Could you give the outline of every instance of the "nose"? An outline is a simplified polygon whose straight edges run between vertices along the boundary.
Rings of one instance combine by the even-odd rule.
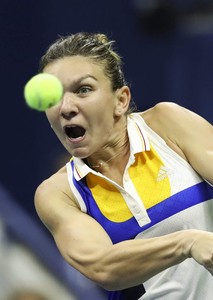
[[[68,120],[69,119],[76,115],[78,112],[78,108],[75,102],[74,97],[70,92],[65,92],[64,94],[61,102],[60,113],[62,117]]]

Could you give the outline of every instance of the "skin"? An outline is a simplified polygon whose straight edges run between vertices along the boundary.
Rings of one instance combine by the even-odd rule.
[[[118,290],[139,284],[165,269],[192,257],[200,264],[213,274],[213,233],[194,230],[184,230],[160,237],[143,240],[136,240],[126,241],[113,245],[109,237],[101,226],[92,218],[86,214],[81,212],[70,189],[67,178],[66,168],[64,167],[42,183],[37,189],[35,196],[35,206],[39,216],[52,234],[61,253],[67,262],[86,276],[104,288],[110,290]],[[71,155],[84,159],[91,165],[97,165],[101,162],[107,162],[97,170],[122,186],[124,172],[129,156],[129,147],[126,126],[126,112],[128,108],[131,96],[129,88],[125,86],[113,92],[111,88],[110,81],[103,72],[103,67],[86,58],[76,56],[60,59],[48,65],[44,71],[55,75],[62,81],[64,88],[64,95],[60,103],[46,111],[47,117],[58,138]],[[148,125],[166,141],[167,145],[173,149],[176,153],[189,162],[200,175],[213,184],[213,127],[204,119],[192,112],[172,103],[161,103],[141,114]],[[72,124],[79,125],[86,129],[84,137],[73,140],[68,139],[63,130],[63,126]]]

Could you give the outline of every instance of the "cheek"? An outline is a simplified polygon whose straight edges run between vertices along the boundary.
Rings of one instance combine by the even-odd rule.
[[[62,139],[62,135],[60,125],[58,119],[57,114],[53,109],[49,109],[45,112],[46,114],[46,116],[49,122],[50,126],[56,135],[61,141]]]
[[[96,133],[97,135],[103,139],[107,137],[111,134],[114,127],[114,122],[113,113],[111,110],[104,108],[106,109],[99,111],[101,112],[95,115],[94,119],[97,120],[93,123],[95,127]]]
[[[103,94],[105,95],[100,95],[96,104],[95,108],[95,110],[93,105],[94,114],[96,113],[104,118],[105,116],[109,118],[112,117],[113,117],[115,109],[115,100],[113,96],[111,94],[109,98],[109,95],[107,94]]]
[[[57,112],[52,108],[45,111],[46,115],[46,116],[51,126],[52,127],[58,126],[56,126],[58,122],[57,121]]]
[[[52,116],[50,115],[52,115],[50,110],[49,109],[45,111],[46,116],[50,124],[51,124]]]

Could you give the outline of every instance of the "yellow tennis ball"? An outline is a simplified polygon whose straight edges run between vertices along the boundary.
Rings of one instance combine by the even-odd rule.
[[[24,88],[24,95],[27,105],[32,108],[39,111],[44,111],[49,108],[57,104],[61,99],[63,95],[63,87],[59,79],[55,76],[51,74],[46,73],[42,73],[34,76],[27,82]]]

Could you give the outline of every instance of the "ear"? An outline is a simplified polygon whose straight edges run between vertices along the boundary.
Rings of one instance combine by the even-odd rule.
[[[130,90],[128,86],[122,86],[121,88],[116,91],[116,101],[114,114],[115,116],[119,116],[124,115],[127,111],[129,107],[129,104],[131,99],[131,95]]]

